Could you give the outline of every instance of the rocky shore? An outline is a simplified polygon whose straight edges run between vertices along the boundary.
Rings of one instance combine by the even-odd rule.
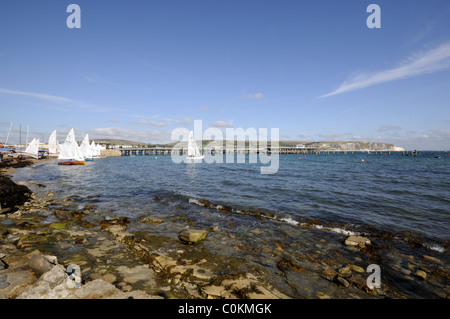
[[[29,187],[16,185],[3,170],[0,176],[4,182],[0,187],[2,205],[7,209],[0,214],[0,298],[32,299],[41,298],[93,299],[122,298],[150,299],[161,298],[230,299],[335,298],[450,298],[450,276],[447,254],[437,254],[422,247],[401,245],[385,233],[370,237],[333,233],[312,227],[300,226],[292,228],[292,232],[299,232],[312,239],[304,242],[283,241],[289,234],[280,233],[280,240],[255,247],[248,237],[239,238],[216,227],[202,229],[179,216],[169,215],[163,218],[137,213],[138,218],[132,219],[126,217],[106,218],[94,213],[95,197],[90,205],[80,208],[76,205],[77,197],[56,198],[54,193],[45,191],[46,186],[35,182]],[[381,287],[372,289],[367,286],[367,267],[372,263],[381,267]],[[176,236],[155,231],[170,222],[180,229]],[[251,235],[264,238],[264,229],[255,229]],[[223,251],[210,248],[213,241],[222,245]]]
[[[5,158],[0,164],[0,214],[4,213],[13,212],[18,206],[22,205],[30,198],[31,192],[27,187],[22,185],[18,185],[11,180],[7,174],[13,173],[16,168],[25,167],[34,163],[35,162],[31,159],[20,161],[15,157],[13,158]]]

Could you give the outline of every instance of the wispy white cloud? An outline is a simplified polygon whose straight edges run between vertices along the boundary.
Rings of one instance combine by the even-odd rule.
[[[229,123],[225,121],[216,121],[209,124],[213,127],[221,128],[225,128],[232,127],[232,124]]]
[[[107,107],[103,106],[94,104],[87,102],[76,100],[64,97],[46,94],[32,92],[13,90],[2,88],[0,88],[0,93],[14,95],[26,96],[50,102],[68,104],[76,105],[78,109],[87,109],[91,111],[100,112],[108,112],[114,110],[120,110],[122,109]],[[46,104],[45,108],[53,108],[60,111],[71,111],[76,110],[75,108],[59,107],[51,106]]]
[[[361,89],[378,84],[384,83],[431,73],[450,68],[450,43],[446,43],[427,51],[418,53],[412,55],[397,67],[382,71],[371,73],[361,73],[353,76],[343,83],[335,90],[320,97],[322,98],[327,97],[355,90]]]
[[[155,122],[157,121],[149,120],[142,119],[136,122],[139,124],[142,124],[149,125],[153,126],[162,127],[166,125],[164,122]]]
[[[173,124],[182,125],[186,125],[191,123],[193,121],[188,117],[183,117],[181,120],[167,119],[167,121]]]
[[[0,89],[0,93],[15,95],[19,95],[32,97],[48,101],[55,102],[74,102],[73,100],[63,97],[62,97],[51,95],[46,94],[29,92],[12,90],[1,88]]]

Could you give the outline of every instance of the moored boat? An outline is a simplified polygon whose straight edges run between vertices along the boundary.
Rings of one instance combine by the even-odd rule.
[[[50,136],[49,138],[48,145],[48,150],[49,156],[53,156],[55,157],[59,155],[60,151],[60,146],[57,140],[56,135],[56,130],[54,130]]]
[[[25,150],[26,151],[20,152],[26,155],[34,158],[38,158],[39,148],[39,139],[37,139],[33,138],[33,139],[28,145]]]
[[[58,162],[58,165],[85,165],[85,161],[74,161],[70,160],[66,162]]]
[[[85,161],[93,161],[93,154],[91,146],[89,142],[89,139],[88,134],[86,134],[80,146],[80,150],[83,157],[84,157]]]
[[[72,128],[67,136],[65,141],[61,148],[60,155],[59,153],[58,160],[60,160],[57,165],[85,165],[85,160],[75,139],[74,129]]]

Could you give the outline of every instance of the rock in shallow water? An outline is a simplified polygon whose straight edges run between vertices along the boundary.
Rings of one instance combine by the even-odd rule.
[[[371,242],[368,238],[361,236],[351,235],[344,241],[345,245],[349,246],[370,245],[371,243]]]
[[[180,232],[178,238],[179,236],[179,239],[185,242],[194,244],[204,239],[205,239],[208,234],[208,231],[204,230],[199,230],[187,229]]]

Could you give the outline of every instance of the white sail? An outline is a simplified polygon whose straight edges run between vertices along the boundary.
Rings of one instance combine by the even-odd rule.
[[[91,151],[94,157],[97,157],[97,152],[96,148],[95,141],[92,141],[90,145]]]
[[[100,144],[97,144],[96,146],[97,156],[100,157],[101,157],[101,148]]]
[[[193,132],[194,131],[190,131],[189,133],[188,148],[188,155],[186,159],[188,162],[193,160],[195,161],[203,159],[204,156],[200,153],[199,149],[194,139]]]
[[[39,139],[37,139],[33,138],[33,139],[28,145],[24,152],[28,155],[36,158],[38,157],[39,145]]]
[[[54,156],[58,154],[60,151],[58,148],[58,142],[56,138],[56,130],[54,130],[50,136],[49,139],[48,144],[49,154],[50,156]]]
[[[58,159],[63,160],[84,161],[84,157],[82,155],[78,145],[75,138],[74,130],[72,129],[71,129],[65,140],[64,144],[61,147],[61,151],[59,155]]]
[[[95,141],[92,141],[90,146],[91,148],[92,153],[95,158],[99,158],[100,156],[100,146],[98,143],[96,146]]]
[[[92,152],[91,146],[89,143],[89,139],[88,134],[86,134],[80,146],[80,149],[81,153],[85,159],[92,159],[94,154]]]

